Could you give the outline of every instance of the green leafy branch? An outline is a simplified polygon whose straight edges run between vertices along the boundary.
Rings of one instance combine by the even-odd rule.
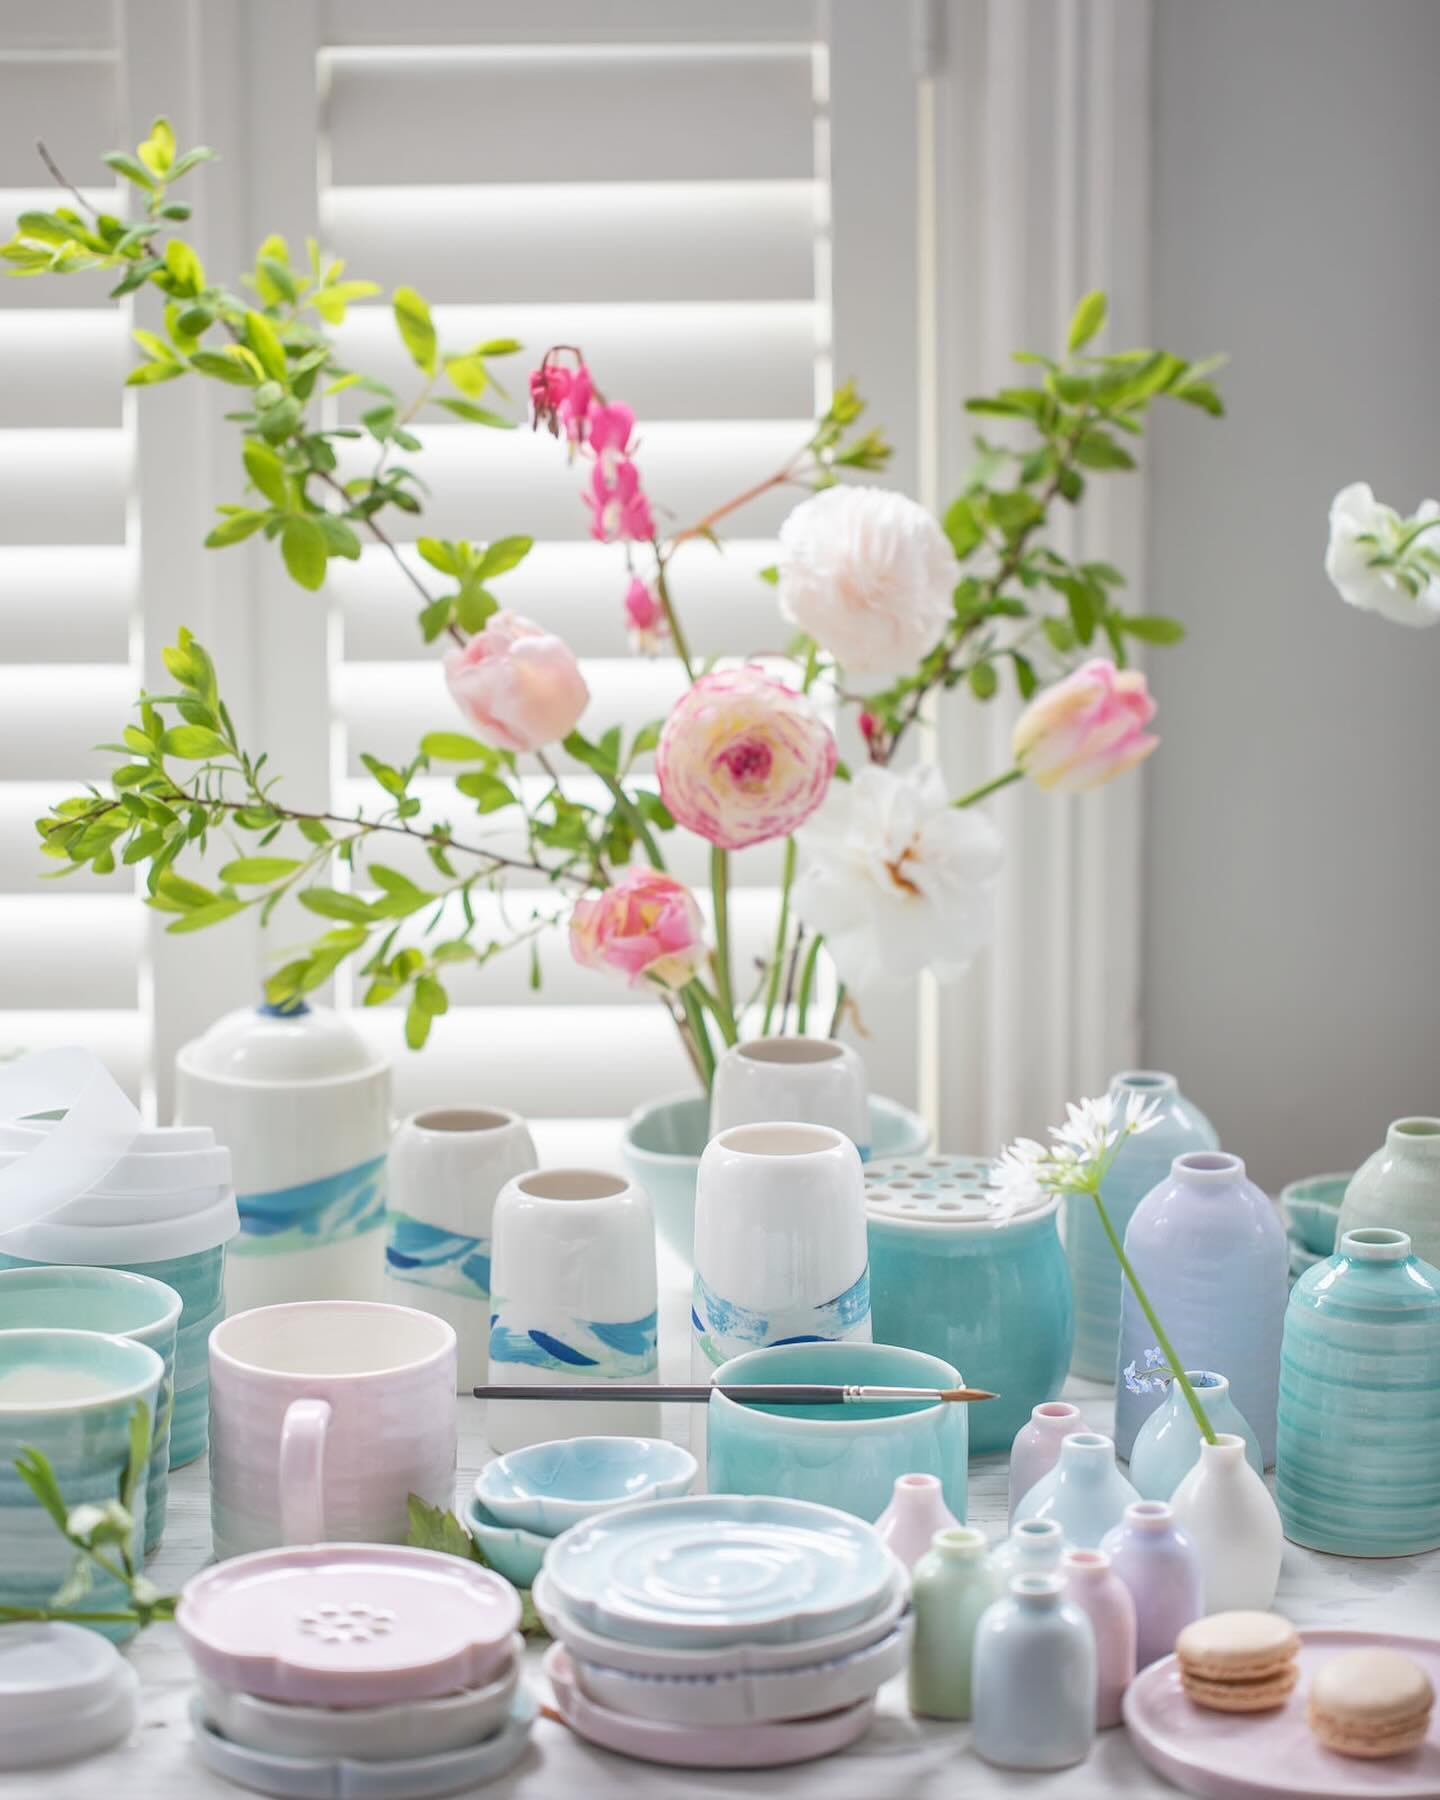
[[[453,1512],[425,1501],[420,1495],[410,1493],[407,1503],[408,1516],[407,1545],[457,1557],[488,1569],[493,1566]],[[534,1606],[530,1589],[518,1588],[522,1606],[521,1632],[529,1638],[548,1638],[549,1634]]]

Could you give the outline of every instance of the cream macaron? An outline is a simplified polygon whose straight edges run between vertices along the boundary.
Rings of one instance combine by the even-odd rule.
[[[1307,1720],[1317,1740],[1328,1749],[1346,1756],[1371,1759],[1387,1758],[1418,1748],[1426,1737],[1435,1696],[1430,1678],[1416,1662],[1399,1651],[1380,1647],[1355,1649],[1330,1658],[1316,1671],[1308,1695]]]
[[[1190,1623],[1180,1632],[1175,1645],[1183,1690],[1194,1703],[1216,1711],[1242,1713],[1266,1711],[1282,1706],[1297,1682],[1296,1656],[1300,1642],[1291,1624],[1276,1614],[1244,1610],[1213,1614]]]

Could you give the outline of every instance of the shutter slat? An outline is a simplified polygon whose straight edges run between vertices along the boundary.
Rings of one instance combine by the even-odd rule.
[[[35,146],[42,138],[56,161],[71,178],[80,181],[92,176],[104,153],[116,148],[121,138],[115,60],[102,54],[94,56],[28,57],[8,64],[0,56],[0,76],[4,81],[5,104],[0,109],[0,186],[25,187],[43,180],[43,167]]]
[[[0,986],[4,1010],[66,1008],[82,998],[88,1009],[133,1011],[137,1007],[138,971],[145,941],[146,915],[120,876],[111,880],[109,893],[91,894],[65,893],[0,899],[0,965],[5,970]]]
[[[136,576],[135,552],[122,545],[67,547],[47,546],[0,549],[0,664],[121,662],[128,656],[130,623]],[[56,693],[56,705],[64,704],[63,693]]]
[[[71,427],[118,427],[122,422],[122,383],[130,361],[124,313],[118,308],[110,312],[55,312],[39,310],[0,312],[0,429],[22,426]]]
[[[96,740],[118,741],[122,729],[134,718],[135,676],[128,665],[73,664],[61,669],[50,665],[0,666],[0,766],[8,781],[44,782],[52,779],[63,791],[67,782],[103,779],[115,762],[112,753],[95,749]]]
[[[139,1011],[105,1011],[85,1009],[0,1010],[0,1054],[20,1054],[81,1044],[99,1056],[119,1084],[137,1104],[143,1097],[150,1060],[151,1028],[147,1016]]]
[[[128,433],[120,430],[64,430],[36,429],[0,431],[0,491],[6,498],[0,510],[0,545],[79,545],[124,543],[126,529],[126,507],[132,448]]]

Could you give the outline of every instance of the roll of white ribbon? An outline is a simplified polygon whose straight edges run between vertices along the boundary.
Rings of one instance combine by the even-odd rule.
[[[126,1153],[143,1127],[139,1112],[95,1054],[77,1047],[42,1051],[9,1064],[0,1064],[0,1126],[15,1126],[42,1113],[63,1112],[64,1117],[50,1129],[23,1132],[34,1144],[0,1170],[0,1249],[6,1233],[50,1215],[100,1182]],[[16,1130],[12,1143],[23,1134]]]

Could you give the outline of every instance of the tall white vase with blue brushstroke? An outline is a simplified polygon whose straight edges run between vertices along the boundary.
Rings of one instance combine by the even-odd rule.
[[[781,1123],[738,1126],[713,1137],[702,1156],[698,1173],[692,1301],[692,1369],[695,1380],[708,1381],[716,1367],[734,1357],[767,1345],[822,1340],[872,1341],[866,1208],[861,1160],[853,1141],[836,1129],[805,1124]]]
[[[495,1202],[491,1263],[490,1384],[540,1389],[576,1385],[655,1383],[658,1379],[656,1263],[653,1212],[646,1191],[622,1176],[591,1169],[547,1169],[510,1179]],[[534,1443],[587,1435],[659,1436],[660,1414],[657,1402],[587,1402],[537,1399],[487,1401],[486,1438],[501,1453]]]

